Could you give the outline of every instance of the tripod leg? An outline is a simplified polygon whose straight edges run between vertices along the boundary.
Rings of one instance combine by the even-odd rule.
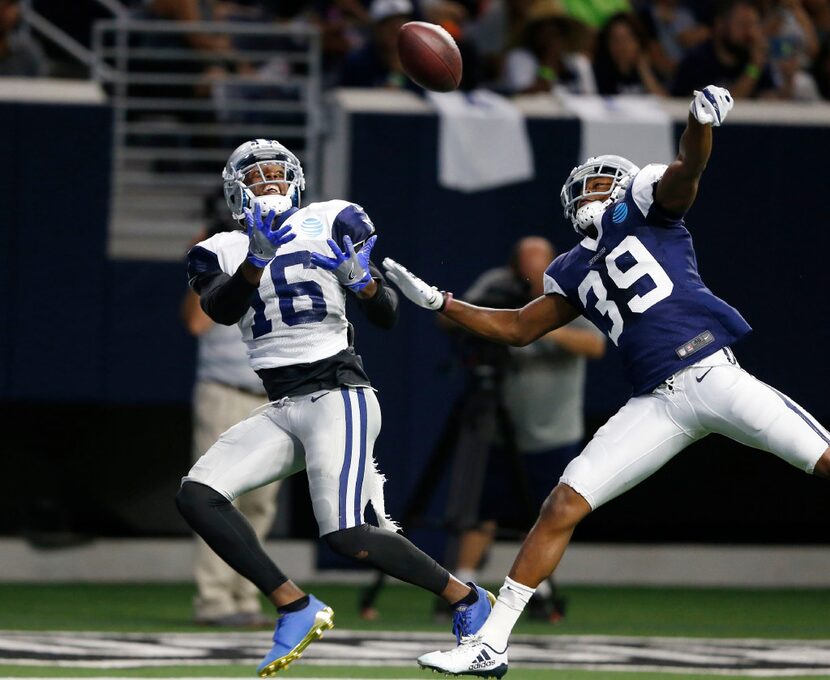
[[[379,613],[375,606],[376,601],[385,584],[386,578],[386,574],[380,571],[376,571],[374,582],[362,590],[359,599],[359,610],[360,618],[366,620],[374,620],[378,618]]]

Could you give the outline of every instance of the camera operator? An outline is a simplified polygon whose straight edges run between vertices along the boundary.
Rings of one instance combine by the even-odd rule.
[[[583,400],[586,360],[600,358],[605,352],[605,337],[583,317],[545,336],[524,348],[507,348],[467,334],[458,334],[459,351],[470,376],[464,398],[472,421],[458,423],[461,433],[455,464],[455,479],[464,476],[470,486],[479,482],[480,495],[475,520],[461,523],[455,570],[462,581],[475,580],[479,566],[495,536],[498,526],[509,526],[526,531],[567,464],[579,453],[584,433]],[[543,293],[543,274],[556,255],[553,245],[545,238],[532,236],[521,239],[515,246],[508,265],[483,272],[462,298],[472,304],[497,308],[518,308]],[[529,606],[530,616],[556,622],[564,615],[564,603],[554,595],[552,583],[542,582]],[[487,450],[463,451],[464,444],[476,441]],[[475,428],[479,438],[462,436],[465,429]]]

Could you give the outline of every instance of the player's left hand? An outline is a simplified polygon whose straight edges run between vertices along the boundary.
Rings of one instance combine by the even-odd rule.
[[[730,93],[727,89],[712,85],[708,85],[701,91],[695,90],[693,99],[690,105],[690,112],[698,122],[705,125],[720,126],[734,105],[734,100]]]
[[[393,281],[403,294],[414,303],[424,308],[436,311],[442,310],[445,303],[445,294],[422,280],[398,263],[390,258],[385,258],[382,264],[389,279]]]
[[[263,218],[260,204],[256,203],[253,211],[246,208],[244,212],[249,242],[249,248],[246,260],[259,269],[264,269],[274,257],[278,248],[284,245],[295,238],[296,234],[291,231],[291,225],[279,226],[281,219],[273,209]],[[283,213],[286,217],[289,213]]]
[[[316,252],[311,252],[311,262],[316,266],[326,270],[333,271],[341,285],[355,292],[359,291],[366,287],[372,280],[369,265],[371,251],[378,236],[373,236],[367,239],[359,251],[355,252],[351,239],[348,235],[344,235],[343,240],[345,251],[341,250],[335,240],[329,239],[328,243],[335,257],[330,258]]]

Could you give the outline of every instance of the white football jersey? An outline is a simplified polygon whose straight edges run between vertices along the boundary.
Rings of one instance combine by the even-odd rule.
[[[345,309],[345,292],[333,272],[315,267],[310,261],[311,251],[330,257],[334,256],[326,240],[331,238],[342,247],[342,237],[347,233],[356,245],[366,240],[374,231],[373,225],[360,206],[339,199],[311,204],[298,210],[285,221],[296,235],[295,239],[279,248],[275,257],[265,270],[251,306],[238,323],[247,346],[251,367],[256,370],[314,362],[332,356],[348,347],[348,322]],[[242,230],[217,234],[195,246],[215,254],[220,270],[232,276],[248,254],[248,237]]]

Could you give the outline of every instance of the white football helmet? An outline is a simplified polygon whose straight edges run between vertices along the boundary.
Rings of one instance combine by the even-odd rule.
[[[297,157],[277,140],[255,139],[238,146],[229,157],[222,175],[225,199],[234,219],[240,223],[244,221],[244,209],[252,209],[256,203],[261,204],[263,216],[272,209],[277,215],[293,207],[300,207],[301,191],[305,189],[305,182],[302,167]],[[287,190],[278,194],[256,195],[252,187],[265,184],[288,184]],[[283,167],[284,179],[278,180],[268,180],[263,170],[263,164],[277,164]],[[253,170],[258,170],[258,179],[246,184],[245,179]]]
[[[640,169],[637,165],[623,157],[615,155],[602,155],[589,158],[586,162],[574,168],[562,188],[560,195],[565,217],[570,219],[577,233],[583,236],[588,235],[588,230],[593,224],[596,218],[602,215],[608,206],[620,199],[633,179]],[[598,177],[608,178],[612,180],[611,192],[586,192],[588,180]],[[583,205],[579,206],[580,201],[586,199],[594,199]]]

